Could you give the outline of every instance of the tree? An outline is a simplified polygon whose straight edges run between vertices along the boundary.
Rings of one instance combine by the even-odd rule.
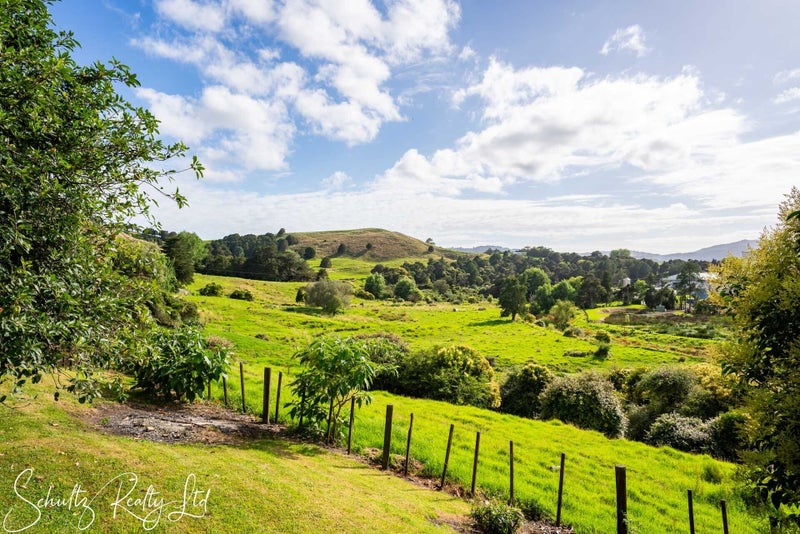
[[[401,277],[397,282],[394,287],[394,296],[402,299],[408,300],[413,291],[417,291],[417,287],[414,281],[407,277]]]
[[[578,309],[573,303],[569,301],[559,300],[554,304],[550,310],[550,315],[552,318],[553,324],[560,330],[565,330],[569,325]]]
[[[195,257],[196,243],[192,236],[198,240],[200,239],[194,234],[186,232],[182,232],[167,237],[164,243],[164,252],[171,260],[177,281],[182,285],[190,284],[193,280],[193,276],[195,271]]]
[[[582,308],[587,309],[595,307],[598,303],[607,301],[608,297],[608,293],[597,277],[590,273],[584,277],[576,295],[576,304]]]
[[[526,314],[527,298],[526,300],[527,287],[524,282],[517,277],[509,277],[504,279],[501,285],[499,297],[499,304],[501,308],[501,317],[511,316],[511,320],[514,321],[517,314]]]
[[[323,257],[323,258],[320,263],[320,267],[326,269],[331,268],[332,264],[331,259],[330,257]]]
[[[165,195],[183,205],[186,199],[176,191],[170,194],[161,186],[175,171],[159,171],[162,162],[186,155],[184,144],[166,144],[158,138],[157,119],[147,110],[136,107],[117,94],[115,87],[133,88],[139,85],[134,73],[116,60],[79,67],[71,54],[78,44],[69,32],[55,32],[45,1],[5,2],[0,12],[0,229],[0,381],[10,376],[16,391],[29,377],[35,383],[47,372],[57,371],[57,362],[69,361],[73,370],[68,388],[84,401],[99,393],[95,369],[107,366],[111,359],[140,352],[146,345],[140,342],[148,320],[141,313],[143,296],[131,290],[135,282],[120,276],[113,267],[115,239],[135,216],[147,215],[151,199],[147,191]],[[189,166],[200,177],[203,168],[195,159]]]
[[[373,295],[377,300],[384,296],[386,289],[386,284],[383,276],[379,273],[373,273],[366,277],[364,289]]]
[[[303,259],[308,260],[313,259],[316,255],[316,251],[313,247],[309,246],[304,248],[303,255]]]
[[[794,187],[780,206],[778,225],[764,231],[756,248],[743,258],[727,257],[716,270],[715,297],[733,316],[735,324],[735,342],[728,347],[723,360],[723,370],[735,377],[746,394],[746,406],[752,420],[750,431],[750,450],[740,455],[749,470],[749,482],[754,497],[770,508],[773,526],[784,524],[800,525],[800,449],[797,438],[800,434],[800,304],[800,219],[791,215],[800,208],[800,189]]]
[[[680,297],[681,307],[684,308],[687,297],[694,297],[699,287],[700,281],[700,267],[695,261],[686,261],[677,277],[676,284],[677,293]]]
[[[371,397],[368,392],[375,375],[382,368],[370,361],[370,351],[366,340],[351,338],[319,338],[292,356],[299,361],[303,370],[298,374],[292,387],[294,398],[290,412],[293,419],[302,418],[314,429],[321,432],[321,425],[326,422],[325,439],[327,443],[334,443],[338,434],[341,410],[353,400],[360,407],[371,402]]]
[[[321,306],[324,312],[333,315],[347,307],[349,304],[349,298],[353,288],[346,282],[324,279],[308,285],[305,289],[305,302],[310,306]]]

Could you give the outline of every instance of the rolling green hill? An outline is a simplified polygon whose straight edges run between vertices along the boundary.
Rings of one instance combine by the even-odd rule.
[[[345,245],[346,251],[345,255],[375,262],[381,262],[394,259],[419,257],[428,255],[429,244],[409,236],[396,232],[379,229],[370,228],[364,229],[311,232],[292,232],[291,235],[298,239],[298,243],[292,246],[294,250],[301,251],[309,246],[315,249],[318,257],[335,256],[341,244]],[[434,246],[433,254],[451,256],[459,253]]]

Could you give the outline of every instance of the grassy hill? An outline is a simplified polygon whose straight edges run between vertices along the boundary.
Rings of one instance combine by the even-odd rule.
[[[68,395],[55,403],[45,382],[29,388],[41,396],[30,404],[5,407],[0,423],[0,513],[5,519],[4,528],[9,532],[24,528],[26,533],[79,532],[79,525],[90,527],[83,532],[128,533],[155,527],[155,532],[183,533],[198,532],[281,533],[318,532],[448,532],[447,523],[464,521],[469,509],[468,503],[449,495],[433,492],[376,470],[349,457],[313,445],[274,438],[246,440],[230,445],[199,443],[161,443],[104,433],[89,422],[97,408],[80,405]],[[167,502],[161,514],[151,513],[158,498]],[[175,513],[185,498],[187,503],[185,516]],[[77,487],[79,492],[71,507],[66,503]]]
[[[313,247],[316,251],[318,257],[335,256],[340,245],[344,244],[346,248],[346,256],[355,257],[374,262],[381,262],[394,259],[418,257],[428,255],[429,244],[397,232],[371,228],[367,229],[341,230],[314,232],[292,232],[291,235],[298,239],[298,243],[292,246],[294,250],[301,251],[306,247]],[[458,253],[445,249],[434,247],[434,254],[451,256]]]
[[[719,500],[727,499],[732,532],[757,532],[762,521],[747,514],[734,486],[734,465],[709,458],[622,440],[610,440],[601,435],[557,423],[528,420],[491,411],[376,392],[374,404],[357,412],[354,446],[364,454],[381,446],[383,438],[383,411],[388,403],[395,407],[392,452],[403,455],[409,414],[415,413],[414,441],[411,456],[423,465],[423,473],[436,477],[441,473],[449,423],[457,425],[448,480],[469,488],[475,432],[482,432],[478,487],[484,492],[506,498],[508,494],[508,441],[515,441],[517,480],[516,497],[527,506],[554,517],[557,474],[552,468],[562,451],[568,457],[564,517],[579,533],[613,532],[613,470],[616,463],[628,465],[632,532],[684,532],[686,528],[686,489],[694,490],[697,531],[720,531]],[[297,368],[291,354],[317,336],[386,332],[398,334],[414,349],[440,344],[466,344],[493,358],[501,375],[512,366],[534,360],[562,373],[588,369],[705,362],[715,342],[592,322],[581,319],[578,325],[590,332],[601,328],[611,332],[612,346],[610,359],[568,356],[571,350],[591,351],[593,345],[587,339],[566,337],[551,328],[499,318],[499,309],[491,304],[435,305],[354,300],[347,312],[331,317],[293,303],[297,284],[200,277],[191,290],[213,279],[229,289],[248,286],[256,300],[248,303],[221,297],[192,297],[207,320],[206,332],[228,338],[235,343],[238,358],[245,362],[247,408],[253,413],[261,413],[261,374],[265,365],[283,373],[282,401],[290,395],[288,387]],[[229,377],[229,401],[235,407],[242,401],[238,392],[239,370],[236,364]],[[217,384],[212,396],[220,401],[223,392]]]

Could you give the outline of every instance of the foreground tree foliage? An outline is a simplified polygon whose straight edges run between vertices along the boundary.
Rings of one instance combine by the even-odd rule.
[[[718,270],[717,297],[735,317],[736,341],[728,347],[723,364],[726,371],[737,377],[747,396],[746,403],[752,419],[750,450],[741,456],[749,468],[748,478],[754,497],[770,508],[774,527],[789,525],[800,526],[800,390],[800,219],[793,215],[800,207],[800,190],[793,188],[779,209],[779,222],[776,227],[763,233],[758,247],[743,259],[727,258]]]
[[[115,240],[133,216],[148,212],[149,198],[145,190],[158,191],[182,204],[185,200],[177,193],[165,193],[158,182],[171,173],[154,170],[154,164],[185,155],[186,147],[181,144],[168,145],[158,139],[157,121],[147,110],[133,106],[118,95],[114,85],[137,87],[138,81],[128,68],[114,60],[80,67],[70,55],[77,44],[70,33],[53,31],[47,2],[31,0],[4,1],[0,16],[0,383],[17,393],[28,379],[35,382],[64,362],[74,370],[68,388],[85,400],[97,393],[96,369],[108,366],[112,357],[120,358],[140,350],[143,327],[150,321],[144,296],[131,291],[130,279],[114,267]],[[199,175],[203,169],[195,160],[191,166]]]
[[[371,353],[381,341],[352,338],[319,338],[293,356],[302,364],[302,370],[297,376],[292,386],[294,400],[290,405],[291,417],[304,421],[304,429],[324,435],[325,442],[334,443],[339,435],[342,409],[354,399],[357,407],[371,403],[371,397],[368,392],[376,373],[390,371],[390,366],[372,363]],[[393,350],[386,344],[386,350]]]

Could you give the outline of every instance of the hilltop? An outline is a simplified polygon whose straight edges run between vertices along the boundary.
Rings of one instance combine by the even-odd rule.
[[[308,247],[314,247],[317,257],[336,256],[340,246],[344,244],[346,251],[344,255],[377,262],[403,258],[410,258],[433,254],[451,257],[455,255],[454,251],[438,247],[398,232],[372,228],[360,229],[311,232],[294,232],[290,234],[298,240],[291,248],[299,252]],[[433,253],[429,250],[433,246]]]

